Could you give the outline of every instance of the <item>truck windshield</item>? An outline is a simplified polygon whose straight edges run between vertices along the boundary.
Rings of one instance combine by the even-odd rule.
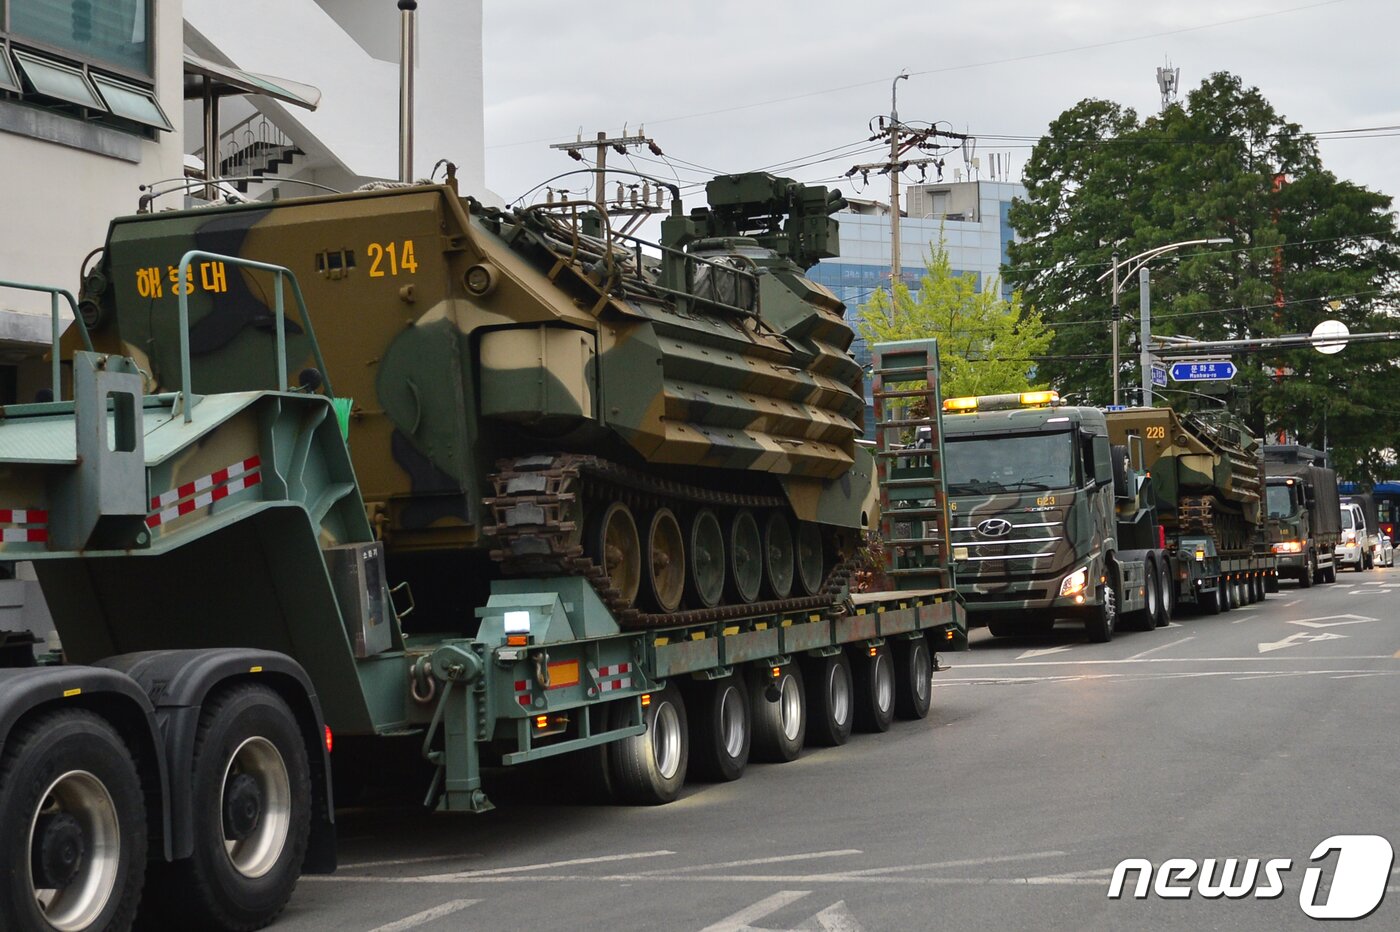
[[[977,494],[1067,488],[1075,484],[1074,455],[1076,448],[1070,431],[1060,431],[1052,433],[993,436],[945,436],[946,474],[948,491],[953,494]]]
[[[1341,525],[1343,529],[1353,529],[1353,511],[1349,508],[1344,508],[1341,512]]]
[[[1289,517],[1295,512],[1291,486],[1284,484],[1270,484],[1267,489],[1267,502],[1269,517]]]

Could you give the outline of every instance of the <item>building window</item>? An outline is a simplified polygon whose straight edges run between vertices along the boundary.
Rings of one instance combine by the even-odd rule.
[[[150,31],[150,14],[147,0],[0,0],[7,9],[5,28],[12,38],[72,55],[81,60],[111,67],[145,77],[152,76],[149,35]]]

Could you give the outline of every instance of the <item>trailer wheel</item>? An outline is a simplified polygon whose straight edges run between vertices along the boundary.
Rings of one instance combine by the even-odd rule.
[[[854,722],[854,689],[850,663],[844,651],[829,656],[811,659],[806,665],[805,679],[811,683],[806,696],[809,722],[806,737],[807,744],[817,746],[841,746],[848,740]]]
[[[1305,564],[1299,577],[1299,584],[1300,588],[1310,588],[1315,582],[1321,582],[1316,556],[1312,550],[1308,550],[1306,557]]]
[[[728,676],[704,684],[693,693],[693,715],[690,719],[691,769],[702,778],[718,782],[735,780],[742,776],[750,755],[751,727],[747,693],[735,676]]]
[[[1159,592],[1161,612],[1158,618],[1158,626],[1164,626],[1171,622],[1177,608],[1175,582],[1172,576],[1170,561],[1165,553],[1159,553],[1158,569],[1159,577]]]
[[[1228,612],[1232,610],[1237,606],[1236,597],[1236,586],[1234,582],[1226,577],[1221,577],[1218,590],[1219,596],[1221,603],[1222,613]]]
[[[927,716],[931,703],[932,669],[931,652],[927,638],[920,637],[910,641],[896,642],[895,649],[896,686],[895,713],[897,717],[907,720],[920,720]]]
[[[766,668],[759,667],[758,674],[750,680],[750,704],[753,726],[751,756],[754,760],[778,763],[791,761],[799,755],[803,745],[807,728],[804,681],[799,665],[791,664],[781,667],[777,678],[765,677]]]
[[[101,717],[81,709],[46,713],[10,733],[0,765],[0,895],[9,906],[4,927],[66,932],[129,928],[134,919],[146,871],[147,839],[146,809],[137,767],[118,733]]]
[[[689,758],[689,733],[685,704],[675,684],[668,684],[663,690],[650,694],[650,702],[642,709],[646,733],[609,743],[609,770],[614,791],[620,801],[637,805],[657,805],[672,802],[680,792],[686,776]]]
[[[204,706],[196,735],[192,770],[193,850],[190,858],[168,865],[160,907],[167,917],[190,928],[244,930],[264,927],[283,910],[299,877],[310,831],[311,797],[307,748],[293,713],[275,690],[246,682],[221,692]]]
[[[1090,614],[1086,617],[1085,630],[1090,640],[1101,643],[1111,641],[1116,627],[1118,614],[1117,606],[1118,580],[1118,572],[1116,566],[1110,562],[1107,571],[1107,581],[1099,587],[1100,591],[1099,604],[1090,609]]]
[[[896,689],[894,664],[887,644],[861,652],[866,656],[856,655],[853,664],[853,676],[856,700],[855,707],[855,726],[859,731],[879,733],[887,731],[893,719]]]
[[[1204,615],[1218,615],[1223,610],[1220,595],[1219,582],[1217,586],[1215,591],[1206,594],[1200,587],[1196,589],[1197,606]]]

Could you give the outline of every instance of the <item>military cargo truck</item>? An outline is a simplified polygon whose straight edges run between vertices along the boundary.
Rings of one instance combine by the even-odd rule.
[[[1113,450],[1104,413],[1095,407],[1061,406],[1057,392],[1026,393],[955,398],[944,401],[945,476],[949,498],[951,542],[957,589],[964,601],[970,623],[985,623],[994,636],[1047,631],[1059,617],[1082,619],[1091,640],[1109,641],[1122,620],[1137,628],[1150,629],[1168,622],[1169,605],[1161,595],[1170,584],[1172,569],[1161,540],[1154,498],[1145,471],[1129,469],[1127,450]]]
[[[130,927],[145,885],[161,890],[145,904],[181,928],[256,928],[278,915],[300,874],[334,868],[333,777],[353,783],[409,747],[432,773],[424,803],[444,812],[489,811],[484,771],[573,754],[568,774],[628,803],[667,803],[690,774],[731,781],[753,760],[790,761],[808,744],[842,744],[851,732],[927,715],[937,649],[965,645],[965,627],[939,542],[940,462],[887,446],[900,427],[878,430],[873,452],[854,443],[860,384],[839,302],[802,272],[835,238],[827,192],[766,177],[720,180],[708,208],[671,217],[664,244],[626,240],[567,204],[552,214],[490,212],[441,185],[118,219],[78,302],[62,289],[37,287],[78,311],[67,352],[55,347],[52,397],[8,407],[0,424],[0,557],[33,562],[62,645],[30,667],[0,670],[0,904],[7,928],[89,930]],[[916,527],[890,593],[849,593],[850,558],[881,486],[896,518]],[[874,357],[889,392],[938,410],[935,344]]]
[[[1336,474],[1327,464],[1326,453],[1305,446],[1291,444],[1264,446],[1268,514],[1276,523],[1270,544],[1278,560],[1278,575],[1283,578],[1295,578],[1304,589],[1318,583],[1336,582],[1337,573],[1335,550],[1342,531]]]
[[[1240,420],[1222,409],[1180,415],[1168,407],[1110,409],[1105,413],[1111,442],[1142,456],[1133,466],[1148,473],[1165,544],[1172,560],[1173,582],[1164,593],[1173,603],[1190,604],[1207,613],[1216,613],[1264,598],[1275,580],[1276,562],[1269,547],[1262,504],[1264,475],[1261,445]]]

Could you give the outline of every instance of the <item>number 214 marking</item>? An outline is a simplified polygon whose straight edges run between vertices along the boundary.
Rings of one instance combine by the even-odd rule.
[[[369,277],[397,276],[402,272],[414,275],[418,268],[412,239],[397,243],[391,241],[386,244],[370,243],[367,247],[367,253],[371,260]],[[388,260],[388,272],[382,267],[386,256]]]

